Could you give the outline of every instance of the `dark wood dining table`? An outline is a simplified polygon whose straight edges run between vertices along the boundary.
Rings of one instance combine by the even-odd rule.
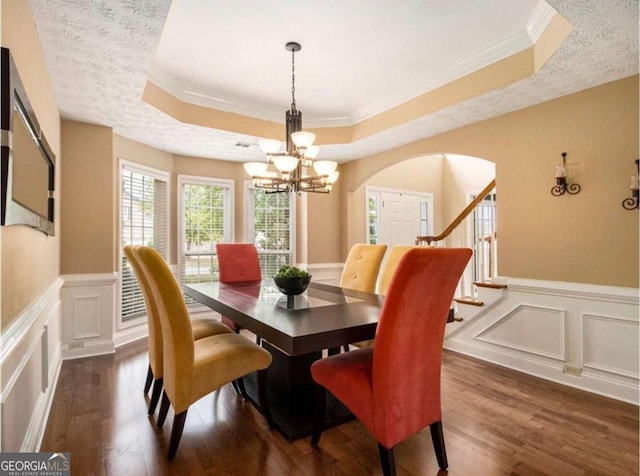
[[[273,355],[273,361],[268,370],[268,397],[273,420],[277,429],[290,441],[312,434],[313,427],[314,385],[310,372],[311,363],[323,357],[327,349],[334,349],[350,343],[366,340],[374,337],[383,297],[378,295],[312,282],[303,294],[296,296],[285,296],[276,288],[270,278],[259,282],[230,284],[215,282],[184,285],[185,294],[234,321],[240,326],[249,330],[262,339],[262,345]],[[336,399],[328,401],[324,424],[328,427],[347,421],[353,417]],[[245,385],[250,398],[255,405],[257,398],[254,374],[245,378]]]

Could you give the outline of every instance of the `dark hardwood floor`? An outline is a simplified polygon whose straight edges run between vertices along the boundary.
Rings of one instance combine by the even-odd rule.
[[[147,368],[146,340],[119,348],[114,355],[67,361],[63,363],[41,451],[71,452],[72,475],[137,475],[186,474],[237,475],[346,475],[350,476],[380,474],[377,444],[357,420],[324,432],[318,449],[311,448],[307,438],[290,443],[275,431],[270,431],[265,421],[252,405],[241,401],[230,385],[199,401],[190,408],[176,459],[170,463],[165,460],[172,416],[171,411],[163,430],[156,429],[155,418],[146,415],[148,399],[141,395]],[[444,352],[442,379],[443,421],[449,464],[449,472],[439,472],[428,428],[397,445],[395,452],[398,475],[563,475],[592,475],[625,476],[638,474],[638,407],[565,387],[450,352]]]

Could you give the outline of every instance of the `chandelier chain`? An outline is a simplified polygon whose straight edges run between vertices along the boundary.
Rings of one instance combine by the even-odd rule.
[[[292,52],[292,86],[291,90],[292,96],[292,102],[291,107],[292,111],[296,111],[295,92],[295,49],[292,49],[291,54]]]

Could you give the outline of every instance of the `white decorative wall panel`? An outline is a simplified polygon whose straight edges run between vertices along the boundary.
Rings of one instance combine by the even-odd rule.
[[[343,263],[324,263],[322,264],[299,264],[297,265],[307,270],[312,276],[312,281],[330,285],[339,285],[340,279],[344,265]]]
[[[74,325],[73,327],[74,339],[83,339],[100,337],[100,331],[102,315],[101,314],[101,297],[98,295],[77,297],[73,301],[73,319]]]
[[[507,288],[498,293],[479,287],[480,300],[486,304],[480,307],[457,304],[457,314],[463,321],[447,325],[445,348],[567,385],[636,404],[640,402],[639,373],[639,333],[640,311],[638,289],[562,282],[539,281],[515,278],[500,278]]]
[[[63,358],[75,358],[114,352],[114,321],[116,317],[117,299],[116,287],[117,277],[114,272],[104,274],[70,275],[64,276],[64,285],[61,291],[62,311],[62,330]]]
[[[638,379],[639,367],[639,357],[638,353],[639,345],[638,323],[625,319],[603,316],[584,314],[583,319],[583,366]]]
[[[477,340],[495,344],[511,349],[560,360],[565,360],[565,318],[563,310],[551,309],[527,305],[520,305],[506,314],[476,336]]]
[[[63,281],[59,278],[35,301],[28,306],[0,336],[0,372],[2,376],[0,389],[2,446],[0,452],[37,452],[44,429],[60,366],[60,343],[58,330],[60,326],[60,289]]]

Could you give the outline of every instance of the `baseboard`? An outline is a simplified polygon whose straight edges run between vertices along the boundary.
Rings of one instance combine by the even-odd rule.
[[[63,345],[62,352],[62,360],[67,360],[115,353],[115,348],[113,340],[107,340],[105,341],[88,341],[82,342],[80,347],[79,343],[74,343]]]

